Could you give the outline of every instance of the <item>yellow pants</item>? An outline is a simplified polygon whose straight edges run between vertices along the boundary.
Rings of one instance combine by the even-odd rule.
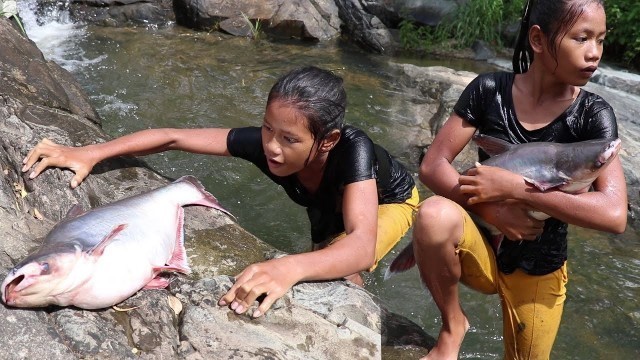
[[[463,234],[456,251],[460,259],[462,270],[461,282],[473,289],[488,294],[499,294],[501,301],[503,317],[503,331],[505,351],[504,359],[548,359],[559,327],[566,295],[567,271],[566,261],[563,267],[550,274],[540,276],[527,274],[519,269],[508,275],[498,271],[495,255],[489,244],[469,215],[463,208],[459,207],[463,218],[464,226]]]
[[[375,261],[373,266],[367,271],[373,271],[377,266],[379,262],[401,239],[406,233],[412,225],[418,208],[419,198],[417,187],[414,187],[410,198],[403,203],[384,204],[378,205],[378,214],[377,237],[375,257]],[[313,244],[312,250],[322,249],[347,235],[343,232],[332,238],[324,242]]]

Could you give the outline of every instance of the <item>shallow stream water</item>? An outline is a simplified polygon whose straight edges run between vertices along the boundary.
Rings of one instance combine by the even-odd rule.
[[[440,65],[479,72],[492,70],[486,63],[421,59],[392,58],[369,54],[339,42],[322,43],[272,42],[231,37],[215,33],[196,32],[178,27],[142,29],[104,28],[73,24],[58,14],[38,26],[30,16],[27,3],[21,3],[21,14],[27,24],[27,31],[46,56],[68,69],[84,87],[102,118],[105,132],[116,136],[151,127],[235,127],[261,124],[267,92],[278,76],[294,67],[311,64],[334,70],[344,78],[349,100],[346,121],[367,131],[373,139],[398,156],[415,175],[417,165],[403,135],[412,125],[411,114],[403,112],[402,103],[409,98],[395,86],[390,62],[411,62],[418,65]],[[640,256],[638,233],[630,227],[624,235],[616,236],[572,227],[569,243],[570,253],[568,296],[562,324],[552,355],[553,359],[640,359]],[[172,152],[145,157],[149,164],[164,175],[174,178],[187,174],[197,176],[226,208],[237,216],[239,224],[263,240],[286,252],[307,251],[310,243],[308,223],[304,209],[291,202],[282,190],[251,165],[241,160]],[[416,269],[384,281],[383,274],[388,262],[410,239],[409,233],[401,243],[366,280],[367,289],[378,295],[389,309],[413,320],[432,336],[437,336],[440,325],[437,309],[420,282]],[[502,355],[500,306],[497,296],[486,296],[461,288],[462,302],[472,326],[462,346],[461,359],[499,359]]]

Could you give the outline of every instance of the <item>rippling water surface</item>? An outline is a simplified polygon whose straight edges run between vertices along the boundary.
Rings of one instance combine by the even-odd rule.
[[[372,138],[396,154],[416,174],[415,150],[407,146],[404,135],[411,131],[415,118],[404,105],[411,97],[399,91],[393,80],[394,73],[387,62],[412,62],[419,65],[441,65],[478,72],[491,70],[484,64],[389,58],[365,53],[338,42],[322,44],[293,42],[276,44],[178,28],[160,29],[124,29],[89,27],[70,23],[60,14],[38,26],[29,16],[28,4],[23,2],[21,13],[27,23],[27,31],[47,57],[56,61],[72,72],[84,87],[101,116],[106,132],[115,136],[150,127],[194,127],[213,126],[234,127],[260,124],[268,91],[278,76],[296,66],[311,64],[334,70],[344,77],[349,99],[347,122],[365,129]],[[640,354],[640,255],[638,235],[632,228],[620,237],[572,227],[570,239],[570,280],[564,318],[553,352],[553,359],[637,359]],[[238,159],[218,158],[173,152],[146,157],[152,166],[170,178],[193,173],[237,217],[241,225],[275,247],[288,252],[307,251],[310,242],[305,211],[289,200],[281,190],[251,165]],[[379,296],[390,309],[411,319],[432,336],[437,336],[440,323],[435,305],[421,285],[416,269],[383,281],[383,273],[392,254],[366,280],[368,289]],[[501,316],[498,297],[478,294],[462,287],[461,298],[472,327],[462,347],[461,359],[501,359]],[[409,239],[409,233],[398,248],[402,248]]]

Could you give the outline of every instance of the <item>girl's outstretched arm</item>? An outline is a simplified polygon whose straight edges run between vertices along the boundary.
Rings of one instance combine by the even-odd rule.
[[[71,187],[74,188],[80,184],[98,162],[113,157],[127,155],[145,155],[170,150],[181,150],[196,153],[226,156],[230,154],[227,149],[226,140],[229,129],[152,129],[139,131],[107,142],[78,147],[70,147],[57,144],[47,139],[40,141],[27,155],[23,161],[22,171],[26,172],[34,166],[28,177],[32,179],[36,177],[48,167],[58,167],[71,169],[75,174],[71,181]]]
[[[378,196],[375,178],[350,184],[345,187],[343,202],[343,212],[346,236],[323,249],[306,253],[291,255],[248,266],[236,278],[235,285],[218,301],[221,306],[229,305],[237,313],[244,313],[260,295],[267,295],[252,316],[257,317],[265,313],[277,299],[281,297],[297,282],[308,280],[326,280],[342,278],[370,268],[374,264],[377,229]]]

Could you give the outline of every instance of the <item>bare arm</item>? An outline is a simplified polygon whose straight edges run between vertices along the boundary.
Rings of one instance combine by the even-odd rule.
[[[461,191],[461,187],[459,183],[460,175],[451,163],[471,139],[476,129],[459,116],[453,113],[438,133],[428,150],[421,164],[419,176],[420,180],[436,194],[454,201],[496,227],[510,239],[515,240],[533,240],[542,232],[543,222],[530,218],[527,214],[531,207],[521,202],[511,200],[507,201],[486,202],[474,204],[467,203],[469,196]]]
[[[232,288],[220,300],[219,305],[229,305],[237,313],[244,313],[260,294],[268,294],[252,316],[256,317],[265,313],[277,299],[281,297],[297,282],[307,280],[325,280],[341,278],[369,268],[374,263],[377,228],[377,191],[375,179],[371,179],[346,185],[344,194],[343,208],[346,236],[328,247],[321,250],[306,253],[291,255],[251,265],[241,272]]]
[[[627,215],[627,196],[626,183],[620,159],[617,157],[601,174],[593,184],[593,191],[576,194],[568,194],[558,190],[553,190],[542,192],[524,182],[521,177],[500,169],[482,166],[474,170],[469,178],[476,179],[460,179],[464,184],[463,191],[472,195],[469,202],[476,203],[495,200],[495,196],[487,196],[482,189],[487,186],[500,188],[500,197],[513,198],[524,202],[536,209],[562,221],[583,227],[615,233],[623,233],[626,227]]]
[[[98,162],[113,157],[127,155],[145,155],[170,150],[181,150],[195,153],[225,156],[229,155],[225,140],[230,129],[166,129],[145,130],[123,136],[107,142],[89,145],[82,147],[69,147],[56,144],[45,138],[31,150],[23,161],[23,172],[27,171],[36,164],[29,176],[32,180],[48,167],[70,168],[76,174],[71,181],[71,186],[75,187],[80,184]]]
[[[425,155],[419,169],[419,179],[436,194],[445,197],[454,201],[467,208],[467,196],[463,195],[459,190],[458,178],[460,174],[451,164],[457,155],[461,152],[471,139],[476,129],[459,116],[455,114],[452,114],[437,134]]]

